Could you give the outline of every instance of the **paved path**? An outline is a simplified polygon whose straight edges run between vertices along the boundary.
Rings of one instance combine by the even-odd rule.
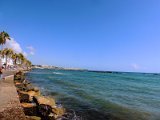
[[[22,108],[20,104],[16,88],[14,84],[14,80],[13,82],[14,76],[10,74],[13,74],[13,72],[7,72],[4,74],[5,78],[4,80],[0,80],[0,120],[25,120],[25,116]]]

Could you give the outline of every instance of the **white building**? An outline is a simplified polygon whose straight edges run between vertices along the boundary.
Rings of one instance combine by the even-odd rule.
[[[5,58],[1,59],[0,60],[0,66],[1,66],[6,63],[6,62]],[[7,65],[12,66],[13,65],[13,61],[10,59],[7,60]]]

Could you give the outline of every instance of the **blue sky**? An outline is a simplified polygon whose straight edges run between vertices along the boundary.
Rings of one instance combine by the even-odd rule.
[[[45,64],[66,67],[86,68],[90,69],[99,70],[131,71],[152,72],[160,72],[160,0],[46,0],[0,0],[0,31],[4,30],[8,32],[13,39],[20,45],[24,52],[28,52],[28,57],[34,64]],[[29,53],[29,52],[34,51],[34,55]]]

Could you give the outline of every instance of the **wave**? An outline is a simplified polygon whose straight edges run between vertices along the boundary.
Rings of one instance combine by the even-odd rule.
[[[64,75],[64,73],[58,72],[53,72],[53,74],[62,75]]]

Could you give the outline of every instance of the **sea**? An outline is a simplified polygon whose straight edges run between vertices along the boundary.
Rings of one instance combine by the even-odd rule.
[[[139,73],[125,72],[99,71],[77,70],[67,70],[45,69],[34,69],[26,74],[26,78],[34,85],[38,87],[41,91],[43,95],[51,96],[57,100],[57,104],[64,106],[68,112],[72,113],[70,120],[160,120],[160,74],[156,73]]]

